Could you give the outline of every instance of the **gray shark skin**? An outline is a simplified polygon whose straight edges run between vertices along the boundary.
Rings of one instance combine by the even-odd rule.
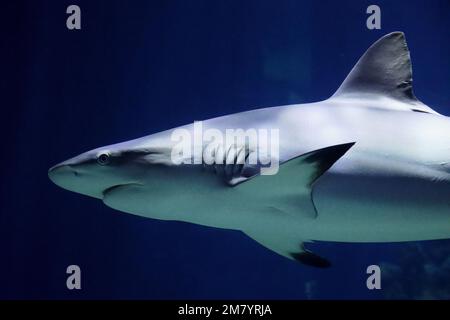
[[[220,130],[258,128],[279,129],[279,172],[274,175],[260,175],[250,164],[234,165],[174,164],[171,160],[171,151],[175,143],[171,138],[172,129],[134,140],[94,149],[59,164],[49,170],[49,179],[64,189],[100,199],[109,207],[128,213],[155,219],[184,221],[213,227],[240,230],[264,246],[288,258],[316,267],[328,267],[331,263],[306,249],[304,244],[310,241],[365,242],[399,242],[450,238],[450,119],[436,112],[418,100],[413,93],[410,57],[403,32],[394,32],[383,37],[368,49],[333,96],[325,101],[260,109],[210,119],[203,122],[203,126]],[[179,128],[193,132],[193,123]]]

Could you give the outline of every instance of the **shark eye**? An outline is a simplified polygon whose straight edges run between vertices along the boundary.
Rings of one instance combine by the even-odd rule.
[[[107,165],[109,163],[110,159],[110,158],[109,154],[105,153],[101,153],[103,154],[98,155],[97,160],[98,164],[103,165]]]

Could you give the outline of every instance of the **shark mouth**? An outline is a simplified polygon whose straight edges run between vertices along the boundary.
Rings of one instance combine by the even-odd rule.
[[[143,185],[142,184],[134,182],[129,182],[131,183],[127,183],[114,185],[105,189],[102,193],[103,194],[103,198],[105,198],[106,195],[112,192],[121,188],[135,185],[139,186]]]

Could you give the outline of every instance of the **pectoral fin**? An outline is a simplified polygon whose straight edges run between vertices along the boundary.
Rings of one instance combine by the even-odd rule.
[[[244,231],[245,234],[265,247],[283,256],[309,266],[320,268],[327,268],[331,266],[331,263],[326,259],[306,249],[303,239],[296,235],[287,233],[280,233],[272,232],[269,230],[263,232],[259,231]]]
[[[322,268],[330,267],[330,263],[325,259],[307,250],[303,243],[308,240],[294,228],[290,228],[289,221],[284,217],[295,218],[312,219],[317,218],[318,214],[312,196],[312,189],[315,182],[355,144],[347,143],[313,151],[294,158],[282,164],[277,174],[273,175],[261,175],[253,176],[235,187],[247,192],[257,194],[263,199],[272,199],[277,206],[265,207],[261,208],[261,221],[256,221],[243,232],[250,237],[267,248],[281,255],[307,265]]]
[[[263,198],[273,198],[280,205],[277,209],[287,212],[296,212],[300,215],[314,218],[317,217],[317,213],[312,196],[312,192],[313,184],[337,161],[356,143],[352,142],[333,146],[313,151],[294,158],[285,162],[281,165],[277,174],[273,175],[255,175],[242,182],[234,187],[247,192],[251,192],[259,195]]]

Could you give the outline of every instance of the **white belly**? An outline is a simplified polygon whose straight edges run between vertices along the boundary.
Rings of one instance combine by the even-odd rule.
[[[386,242],[440,239],[450,237],[450,183],[406,177],[391,177],[357,176],[329,174],[324,176],[314,191],[314,199],[319,215],[314,230],[316,240],[355,242]]]

